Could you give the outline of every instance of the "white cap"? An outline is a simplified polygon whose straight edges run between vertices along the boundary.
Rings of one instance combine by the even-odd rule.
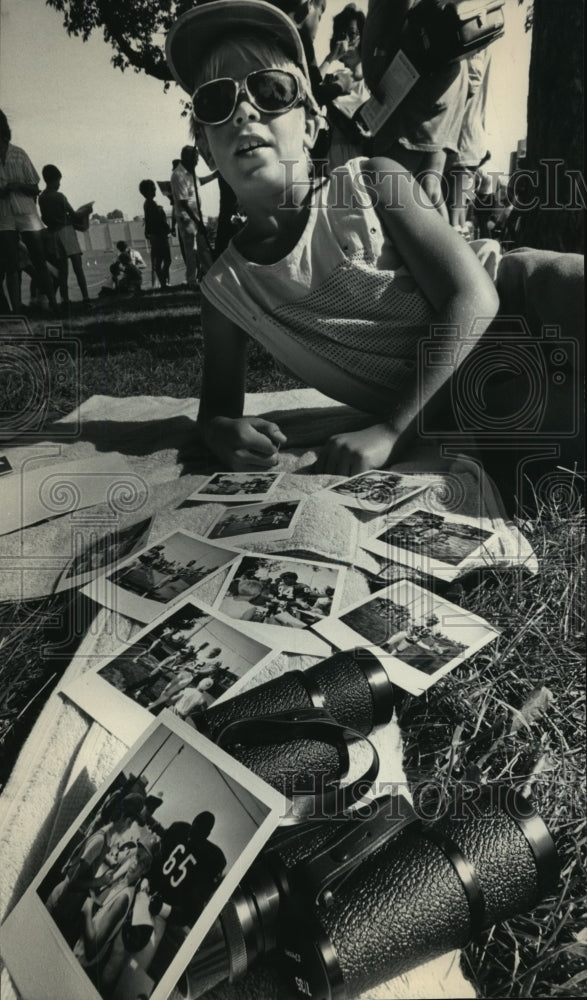
[[[296,25],[286,14],[265,0],[209,0],[199,4],[181,16],[170,29],[166,42],[166,60],[174,78],[189,95],[193,94],[195,72],[198,64],[209,51],[214,42],[225,37],[233,30],[249,30],[254,35],[260,31],[273,36],[284,51],[303,71],[305,76],[309,79],[308,69],[302,41]]]

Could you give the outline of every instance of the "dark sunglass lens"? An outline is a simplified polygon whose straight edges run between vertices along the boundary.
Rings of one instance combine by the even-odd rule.
[[[233,80],[227,79],[219,79],[203,85],[196,92],[193,99],[193,108],[196,118],[205,123],[212,124],[226,120],[231,114],[234,106],[236,86]]]
[[[246,81],[252,95],[261,110],[268,112],[275,112],[292,106],[296,101],[298,94],[297,80],[293,75],[285,71],[273,70],[266,70],[251,74]]]

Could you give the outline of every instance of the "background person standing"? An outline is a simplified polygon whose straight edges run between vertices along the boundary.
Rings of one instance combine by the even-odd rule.
[[[5,271],[8,295],[13,312],[18,312],[21,307],[19,253],[18,246],[19,234],[26,247],[39,286],[47,297],[52,309],[56,311],[56,302],[52,279],[47,267],[42,240],[43,226],[37,209],[36,200],[39,193],[39,176],[25,151],[11,143],[11,130],[5,115],[0,109],[0,269]]]
[[[196,179],[195,170],[198,160],[198,154],[196,148],[188,145],[182,148],[180,161],[171,174],[171,188],[178,234],[186,266],[186,281],[189,287],[197,287],[202,277],[212,264],[212,255],[207,241],[197,193],[196,184],[204,184],[217,178],[216,171],[200,179]]]

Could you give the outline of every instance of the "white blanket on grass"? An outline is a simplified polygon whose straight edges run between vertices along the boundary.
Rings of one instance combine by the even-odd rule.
[[[102,608],[40,716],[22,752],[0,800],[0,919],[12,909],[53,847],[124,754],[125,746],[60,695],[59,690],[138,629],[137,625]],[[80,423],[80,433],[70,441],[48,434],[45,442],[11,448],[7,453],[16,474],[33,451],[46,466],[108,451],[124,455],[133,473],[146,483],[146,492],[135,493],[129,486],[115,511],[119,529],[153,514],[150,540],[182,526],[197,532],[205,529],[215,514],[214,504],[178,509],[178,505],[214,471],[198,445],[194,422],[198,401],[151,397],[116,399],[95,396],[59,425]],[[317,447],[333,434],[365,423],[365,416],[334,403],[312,389],[247,396],[247,413],[272,413],[288,437],[288,446],[279,458],[284,473],[275,498],[312,495],[291,540],[271,544],[270,548],[323,554],[349,565],[343,604],[349,604],[370,592],[362,570],[377,571],[380,562],[359,546],[362,517],[315,494],[335,479],[311,474]],[[71,553],[72,538],[82,532],[107,534],[112,528],[112,509],[106,504],[93,509],[85,521],[76,512],[0,538],[0,560],[12,570],[4,575],[0,600],[30,598],[48,593]],[[499,534],[500,555],[504,565],[524,558],[532,568],[532,552],[511,524],[504,521],[498,499],[474,463],[458,460],[443,463],[430,448],[397,468],[437,474],[440,494],[455,513],[490,518]],[[457,953],[451,953],[369,991],[367,1000],[416,997],[473,997],[475,992],[461,974]],[[395,719],[373,736],[382,761],[381,780],[403,783],[401,736]],[[217,988],[212,995],[219,1000],[278,1000],[279,992],[271,979],[257,974],[237,986]],[[300,666],[300,658],[284,653],[255,680],[258,684],[276,672]],[[18,995],[5,969],[0,990],[3,1000],[14,1000]],[[202,598],[214,596],[209,588]]]

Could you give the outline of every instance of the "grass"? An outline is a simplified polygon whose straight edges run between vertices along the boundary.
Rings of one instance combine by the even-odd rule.
[[[541,811],[558,842],[562,872],[559,891],[529,914],[498,925],[464,951],[464,969],[483,997],[555,997],[584,995],[587,982],[585,846],[585,690],[583,668],[583,512],[552,497],[546,504],[539,501],[518,522],[539,558],[540,572],[534,577],[514,571],[487,573],[453,589],[452,599],[501,628],[498,645],[483,651],[418,699],[405,697],[399,719],[404,732],[406,771],[413,786],[428,779],[448,790],[463,780],[507,779],[532,789]],[[94,393],[117,395],[152,394],[186,397],[199,395],[201,370],[200,300],[181,288],[168,293],[146,293],[140,300],[106,301],[90,314],[72,312],[66,334],[80,340],[81,364],[60,381],[54,357],[47,361],[52,387],[48,419],[60,416]],[[5,781],[21,744],[79,638],[66,633],[73,598],[63,594],[40,601],[0,606],[0,781]],[[253,391],[296,385],[256,346],[251,352],[249,388]],[[31,390],[24,377],[9,365],[3,382],[4,404],[17,414]],[[44,335],[45,320],[30,319],[35,334]]]
[[[69,315],[53,320],[39,313],[28,316],[28,323],[43,353],[41,364],[42,384],[38,382],[38,370],[22,364],[18,352],[11,363],[9,345],[17,344],[17,339],[7,331],[3,337],[4,361],[0,383],[0,412],[19,414],[26,410],[33,393],[44,393],[47,405],[45,420],[49,422],[67,414],[77,405],[96,393],[117,396],[152,394],[181,398],[198,396],[201,388],[202,356],[201,313],[199,294],[180,287],[166,293],[147,291],[137,298],[96,300],[92,313],[85,312],[74,304]],[[292,387],[302,384],[280,371],[271,357],[255,343],[250,347],[250,391],[261,391]],[[63,328],[63,338],[52,338],[46,331],[59,326]],[[64,378],[60,349],[63,345],[68,356]]]
[[[431,781],[449,790],[464,781],[506,781],[531,792],[539,810],[556,839],[563,872],[557,894],[541,903],[532,913],[497,925],[464,951],[464,969],[483,997],[573,997],[585,994],[580,985],[587,983],[585,920],[587,912],[585,788],[584,595],[581,588],[584,575],[584,526],[581,512],[562,514],[552,505],[539,511],[522,523],[539,559],[540,571],[535,577],[511,571],[488,573],[472,588],[463,590],[460,603],[502,629],[500,640],[489,654],[481,654],[435,686],[426,698],[405,700],[399,720],[404,733],[406,770],[412,783]]]

